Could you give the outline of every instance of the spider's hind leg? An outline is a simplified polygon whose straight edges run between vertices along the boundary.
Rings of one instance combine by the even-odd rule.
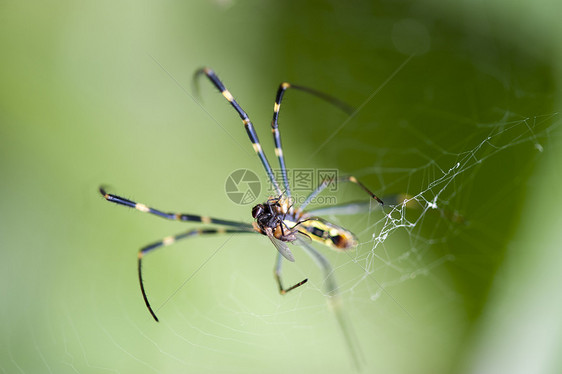
[[[290,291],[295,289],[308,282],[308,278],[305,279],[299,282],[288,288],[283,288],[282,281],[281,276],[282,278],[282,265],[283,257],[278,253],[277,255],[276,262],[274,270],[274,276],[278,285],[280,294],[283,295],[289,292]]]

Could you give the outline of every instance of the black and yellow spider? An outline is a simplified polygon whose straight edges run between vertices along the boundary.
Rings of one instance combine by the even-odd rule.
[[[204,68],[196,71],[195,78],[205,75],[229,102],[241,118],[254,150],[260,159],[276,194],[263,203],[253,207],[252,215],[255,220],[253,224],[220,219],[213,217],[171,212],[167,213],[107,192],[102,186],[98,190],[107,201],[137,209],[142,212],[153,214],[169,220],[196,222],[224,227],[189,230],[143,247],[138,253],[138,274],[142,295],[146,305],[153,318],[159,321],[148,300],[142,277],[142,261],[145,255],[160,247],[169,245],[183,239],[200,235],[219,234],[259,233],[268,237],[278,250],[274,273],[281,294],[284,294],[306,283],[307,278],[288,288],[283,287],[281,279],[281,269],[283,257],[291,262],[296,261],[287,244],[295,242],[307,251],[322,268],[326,277],[326,287],[330,295],[334,293],[337,287],[333,278],[331,266],[325,257],[310,245],[309,241],[315,241],[336,250],[346,251],[356,247],[358,243],[356,236],[344,228],[317,217],[318,213],[344,214],[356,211],[357,204],[340,205],[308,212],[304,210],[318,194],[335,181],[326,179],[309,195],[299,207],[294,207],[283,154],[278,123],[280,105],[285,91],[290,88],[304,91],[345,109],[345,104],[327,95],[312,89],[283,82],[277,91],[271,125],[275,147],[275,153],[278,158],[284,187],[284,192],[275,177],[269,162],[260,144],[256,131],[248,116],[224,85],[211,69]],[[338,178],[338,182],[350,182],[359,186],[381,205],[382,201],[353,176]]]

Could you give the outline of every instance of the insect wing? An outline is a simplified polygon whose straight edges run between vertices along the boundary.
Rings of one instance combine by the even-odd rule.
[[[278,251],[281,255],[291,262],[292,262],[296,261],[292,253],[285,242],[279,240],[274,237],[271,231],[272,230],[266,230],[267,235]]]

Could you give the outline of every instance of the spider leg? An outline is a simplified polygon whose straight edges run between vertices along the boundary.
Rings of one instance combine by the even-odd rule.
[[[265,170],[275,190],[276,190],[280,196],[282,193],[269,162],[264,152],[263,151],[256,132],[250,118],[237,102],[212,69],[206,67],[196,71],[193,79],[197,79],[200,75],[205,75],[220,92],[236,111],[241,118],[254,150],[260,159]]]
[[[289,198],[290,200],[291,196],[290,186],[287,174],[282,146],[280,133],[278,127],[278,118],[281,101],[283,97],[285,90],[291,86],[289,83],[285,82],[279,86],[279,88],[277,92],[274,106],[273,119],[271,124],[275,147],[275,153],[278,159],[281,170],[282,177],[288,199]]]
[[[148,213],[167,219],[172,220],[183,221],[198,222],[206,224],[215,224],[241,228],[249,230],[254,230],[251,224],[220,219],[211,217],[180,213],[168,212],[168,213],[149,207],[144,204],[135,202],[119,196],[107,193],[104,187],[100,187],[99,190],[100,194],[108,201],[117,204],[133,208],[143,212]]]
[[[142,261],[145,256],[156,249],[161,247],[170,245],[180,240],[181,240],[196,236],[214,234],[227,234],[250,233],[255,233],[255,231],[236,229],[229,229],[220,228],[216,229],[199,229],[191,230],[172,236],[168,236],[157,242],[152,243],[140,249],[138,253],[138,277],[142,295],[147,308],[154,319],[157,323],[159,321],[154,311],[149,302],[144,286],[142,274]]]
[[[352,202],[340,205],[335,205],[323,207],[318,208],[310,210],[306,212],[307,216],[316,216],[339,215],[351,215],[369,212],[373,208],[371,202],[372,201],[363,201],[359,202]]]
[[[283,288],[281,277],[282,277],[282,264],[283,258],[280,253],[278,253],[276,259],[276,261],[274,269],[274,276],[279,288],[279,292],[283,295],[292,290],[304,284],[309,280],[305,279],[299,282],[288,288]]]
[[[364,358],[356,335],[352,325],[343,309],[343,304],[339,292],[339,288],[332,267],[327,259],[311,245],[300,239],[299,244],[321,269],[324,275],[324,284],[328,297],[328,301],[336,317],[338,323],[343,334],[354,363],[358,371],[360,371]]]
[[[319,194],[332,183],[335,181],[333,179],[326,178],[316,189],[309,194],[309,195],[297,210],[296,215],[303,211],[310,202]],[[361,188],[381,205],[384,205],[383,201],[380,199],[372,192],[360,182],[353,176],[348,176],[344,177],[337,178],[338,183],[344,183],[349,182],[353,183],[357,185]]]
[[[143,298],[148,309],[153,318],[158,322],[158,319],[148,300],[142,278],[142,260],[147,254],[160,247],[169,245],[183,239],[200,235],[231,233],[254,233],[256,232],[252,225],[245,223],[226,220],[205,216],[201,216],[182,213],[168,213],[164,212],[116,195],[110,194],[105,191],[104,187],[100,187],[98,192],[108,201],[120,205],[132,208],[170,220],[197,222],[208,224],[214,224],[235,227],[231,229],[220,228],[214,229],[197,229],[188,231],[172,236],[167,237],[157,242],[148,245],[140,249],[138,255],[138,274],[141,291]]]
[[[281,136],[278,127],[279,110],[285,91],[290,88],[306,92],[332,104],[349,114],[353,113],[354,108],[343,102],[331,96],[316,90],[307,87],[290,84],[287,81],[280,84],[277,92],[274,105],[273,117],[271,125],[275,147],[275,153],[279,161],[282,177],[288,199],[291,198],[290,184],[289,183],[282,147]]]

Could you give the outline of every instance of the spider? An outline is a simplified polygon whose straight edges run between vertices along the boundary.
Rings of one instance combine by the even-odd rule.
[[[314,211],[304,211],[313,199],[335,180],[326,178],[304,201],[297,209],[293,204],[291,191],[287,174],[278,125],[279,112],[282,99],[286,90],[291,88],[309,93],[346,110],[347,106],[335,98],[310,88],[283,83],[279,86],[274,103],[273,119],[271,125],[275,147],[275,153],[279,162],[284,187],[282,191],[259,141],[258,136],[248,116],[214,72],[208,68],[203,68],[195,72],[194,79],[205,75],[231,105],[241,118],[254,150],[259,158],[271,183],[277,194],[261,204],[254,205],[252,215],[255,220],[252,224],[198,215],[162,211],[107,192],[103,186],[99,187],[99,192],[107,201],[132,208],[170,220],[197,222],[205,224],[223,226],[218,228],[194,229],[170,236],[141,248],[138,253],[138,276],[142,295],[147,308],[155,321],[159,321],[149,302],[143,282],[142,271],[142,261],[145,256],[156,249],[190,237],[213,234],[259,233],[268,237],[278,251],[274,274],[280,293],[284,294],[306,283],[307,278],[287,288],[283,288],[281,276],[282,258],[294,263],[295,259],[287,244],[297,242],[321,266],[326,277],[326,287],[330,295],[335,294],[337,288],[330,264],[324,256],[308,243],[314,241],[336,250],[345,251],[355,248],[358,244],[356,236],[350,231],[316,216]],[[349,214],[357,211],[356,205],[352,204],[323,208],[321,212],[335,214]],[[353,176],[338,178],[338,182],[350,182],[357,185],[382,206],[383,202],[373,193]]]

